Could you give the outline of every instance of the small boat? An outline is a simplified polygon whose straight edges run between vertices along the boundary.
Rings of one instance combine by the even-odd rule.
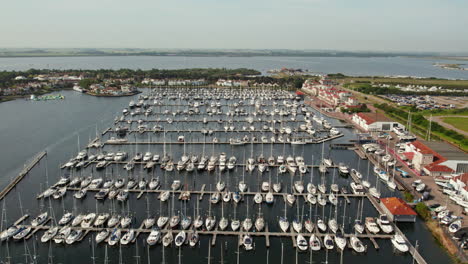
[[[307,186],[307,192],[310,194],[316,194],[317,188],[316,190],[316,186],[312,183],[308,183]]]
[[[170,228],[174,228],[179,225],[180,221],[180,217],[179,215],[175,215],[171,217],[169,221],[169,226]]]
[[[85,216],[84,214],[78,214],[72,221],[71,226],[74,227],[81,225],[81,223],[83,220]]]
[[[294,186],[295,190],[299,193],[302,193],[304,190],[304,186],[302,181],[296,181],[294,182]]]
[[[381,195],[379,191],[374,187],[372,187],[369,189],[369,193],[374,197],[378,199],[379,199]]]
[[[182,230],[183,231],[181,231],[176,235],[175,240],[175,245],[178,247],[182,246],[186,239],[186,232]]]
[[[365,226],[370,233],[376,234],[380,232],[380,229],[375,221],[376,220],[372,217],[366,217],[365,220]]]
[[[231,221],[231,228],[233,231],[237,231],[240,227],[240,221],[237,219],[235,219]]]
[[[331,232],[332,231],[334,233],[336,233],[338,229],[338,226],[337,222],[335,218],[331,218],[328,222],[328,226]]]
[[[255,222],[255,226],[257,231],[260,232],[262,231],[265,225],[265,221],[263,217],[257,217],[256,221]]]
[[[107,224],[107,226],[111,228],[116,226],[121,223],[120,222],[121,218],[120,215],[112,215],[108,221]]]
[[[226,217],[222,217],[219,222],[219,229],[223,231],[224,230],[226,229],[229,223],[227,218]]]
[[[16,240],[20,240],[24,238],[31,232],[32,228],[33,227],[27,227],[23,226],[19,228],[18,228],[15,235],[13,235],[13,239]]]
[[[110,215],[109,213],[100,213],[96,218],[96,220],[94,222],[94,226],[99,227],[99,226],[103,226],[108,219],[109,219]]]
[[[125,216],[121,218],[120,221],[120,226],[123,228],[128,228],[126,227],[130,226],[131,222],[132,222],[132,218],[129,216]]]
[[[273,193],[269,192],[265,195],[265,200],[267,204],[273,204],[274,200],[274,196]]]
[[[251,219],[250,218],[246,218],[243,222],[242,224],[244,231],[249,232],[252,227],[253,224]]]
[[[322,219],[319,218],[317,222],[318,231],[319,229],[322,232],[326,232],[327,228],[327,227],[325,223]]]
[[[241,192],[246,192],[248,188],[247,189],[247,185],[244,181],[240,181],[238,185],[240,193]]]
[[[277,182],[279,183],[275,183],[274,182],[273,187],[274,192],[279,193],[281,191],[282,187],[281,182]]]
[[[211,196],[210,201],[211,203],[216,204],[219,202],[220,198],[220,193],[218,192],[214,192]]]
[[[119,229],[114,229],[110,236],[108,240],[108,244],[111,246],[113,246],[117,244],[120,240],[121,234],[121,230]]]
[[[157,224],[158,228],[163,229],[168,222],[169,221],[169,217],[164,216],[160,216],[157,221]]]
[[[31,221],[31,225],[34,227],[39,226],[46,222],[48,218],[48,214],[49,213],[45,212],[38,215],[38,216]]]
[[[300,233],[302,232],[302,226],[303,228],[302,222],[297,219],[294,219],[292,223],[293,228],[295,232]]]
[[[291,207],[295,202],[296,198],[295,196],[291,194],[287,194],[286,197],[286,201]]]
[[[135,236],[136,233],[134,229],[130,229],[127,233],[124,234],[120,240],[120,244],[124,245],[128,245],[130,243],[134,240]]]
[[[383,232],[388,234],[393,232],[393,227],[390,222],[386,214],[381,214],[377,219],[377,221],[376,221],[380,228]]]
[[[405,253],[405,252],[409,251],[409,248],[406,242],[402,236],[398,234],[395,234],[391,239],[391,241],[395,248],[401,252]]]
[[[284,217],[280,217],[279,224],[282,231],[286,233],[287,232],[289,228],[289,224],[288,220]]]
[[[157,229],[152,229],[152,230],[146,240],[147,244],[151,246],[156,244],[160,239],[161,235],[161,232]]]
[[[208,231],[212,230],[215,227],[216,223],[216,217],[212,216],[208,216],[205,221],[205,226]]]
[[[108,237],[110,232],[109,231],[108,229],[103,229],[96,235],[95,240],[97,244],[98,244],[102,242]]]
[[[306,251],[308,249],[308,245],[307,240],[304,238],[305,237],[299,234],[296,238],[296,242],[297,246],[300,251]]]
[[[71,233],[71,227],[62,227],[58,232],[58,234],[53,238],[55,243],[58,244],[60,244],[64,242],[69,234]]]
[[[58,224],[61,225],[65,225],[72,221],[74,217],[72,213],[70,212],[66,212],[68,213],[65,213],[59,221]]]
[[[312,232],[314,228],[314,223],[309,219],[307,219],[304,224],[305,228],[308,232],[312,233]]]
[[[45,232],[44,233],[41,238],[41,242],[45,243],[49,241],[54,237],[55,237],[59,230],[59,227],[55,226],[50,228]]]
[[[361,241],[357,236],[353,236],[350,238],[350,242],[352,249],[358,253],[362,253],[365,252],[367,248]]]
[[[198,232],[192,231],[193,232],[189,233],[188,240],[189,240],[189,244],[191,247],[195,247],[199,240],[199,237]]]
[[[364,232],[364,226],[361,221],[362,220],[356,219],[355,222],[354,227],[355,231],[361,234]]]
[[[324,238],[324,245],[326,249],[331,250],[334,248],[334,243],[332,237],[328,234],[326,234]]]
[[[65,240],[66,244],[70,244],[68,245],[75,243],[82,235],[83,231],[80,229],[75,229],[70,232],[70,233],[66,238]]]
[[[313,233],[309,240],[309,245],[312,251],[319,251],[321,248],[321,242],[319,237],[314,234]]]
[[[222,201],[226,203],[229,202],[231,199],[231,193],[227,191],[226,190],[223,194],[222,199],[224,200]]]
[[[87,228],[91,227],[96,217],[96,214],[94,213],[90,213],[86,215],[85,215],[81,223],[81,227],[83,228]]]
[[[347,241],[343,234],[341,230],[338,230],[335,236],[335,243],[339,249],[343,251],[345,249],[347,242]]]
[[[449,229],[448,227],[450,233],[455,233],[460,230],[462,225],[462,221],[461,220],[457,220],[453,222],[449,225]]]
[[[169,231],[163,238],[162,241],[164,247],[168,247],[172,242],[173,240],[173,236],[172,232]]]
[[[258,204],[261,204],[263,200],[263,195],[262,197],[261,193],[256,193],[254,196],[254,202]]]
[[[253,239],[248,235],[244,235],[243,240],[242,238],[242,243],[246,251],[249,251],[253,249]]]
[[[143,224],[145,229],[149,229],[153,227],[156,222],[156,219],[153,217],[150,217],[146,218],[143,222]]]

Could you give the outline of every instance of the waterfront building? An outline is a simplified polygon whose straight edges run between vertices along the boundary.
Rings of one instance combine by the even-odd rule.
[[[354,113],[351,119],[353,122],[364,130],[368,132],[373,131],[393,131],[395,127],[396,128],[403,128],[403,127],[400,123],[392,121],[381,116],[375,114],[363,113]]]
[[[380,199],[382,206],[383,210],[388,214],[389,219],[395,222],[415,222],[417,214],[406,202],[399,198],[395,197],[389,197],[387,198],[382,198]]]

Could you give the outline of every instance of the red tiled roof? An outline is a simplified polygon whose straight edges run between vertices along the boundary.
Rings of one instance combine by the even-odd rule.
[[[358,116],[365,121],[368,125],[374,123],[375,121],[374,119],[363,113],[357,113]]]
[[[393,215],[417,215],[415,211],[407,204],[402,199],[395,197],[390,197],[388,198],[381,198],[380,200]]]
[[[423,154],[431,154],[434,156],[433,163],[440,163],[444,161],[446,161],[446,159],[444,158],[439,154],[421,142],[417,140],[411,143],[411,144],[418,149],[419,149],[419,152]]]
[[[454,170],[444,165],[440,165],[437,163],[433,163],[426,166],[425,167],[428,171],[435,172],[446,172],[450,173],[454,172]]]
[[[406,156],[408,160],[413,160],[414,156],[414,152],[405,152],[402,154]]]

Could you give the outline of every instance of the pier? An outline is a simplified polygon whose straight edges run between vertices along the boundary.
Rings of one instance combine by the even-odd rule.
[[[0,193],[0,200],[1,200],[19,183],[29,172],[29,171],[33,169],[35,165],[41,161],[43,157],[47,155],[47,151],[43,151],[36,155],[33,159],[33,160],[22,169],[18,176],[13,179]]]

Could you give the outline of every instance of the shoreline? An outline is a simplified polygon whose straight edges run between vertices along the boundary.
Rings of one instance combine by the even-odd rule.
[[[418,214],[418,215],[430,232],[431,234],[447,253],[454,261],[454,263],[465,263],[467,260],[468,262],[466,254],[461,254],[461,253],[458,247],[451,237],[447,233],[438,223],[431,219],[432,220],[427,221]],[[346,116],[341,117],[338,115],[332,115],[331,113],[324,111],[313,102],[316,101],[321,101],[314,96],[307,94],[305,95],[312,100],[305,101],[309,105],[316,110],[322,114],[328,117],[337,119],[348,124],[352,125],[354,129],[361,131],[363,130],[353,122],[346,118]],[[397,190],[403,195],[405,191],[413,194],[414,189],[408,188],[406,184],[401,184],[401,180],[403,183],[405,179],[400,176],[396,176],[394,180],[398,181],[403,188],[403,190]],[[392,152],[392,156],[397,160],[401,162],[396,154]],[[372,158],[368,160],[372,162]]]
[[[142,93],[141,91],[138,91],[130,93],[116,95],[108,94],[100,94],[94,93],[87,91],[81,93],[86,94],[97,97],[124,97],[131,96]]]

